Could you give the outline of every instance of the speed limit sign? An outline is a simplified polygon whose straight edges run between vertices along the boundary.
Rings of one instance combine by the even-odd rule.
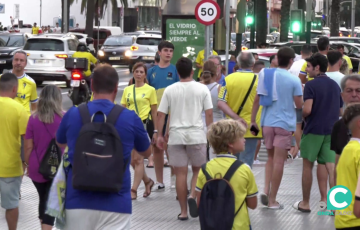
[[[210,0],[202,0],[196,5],[195,12],[195,16],[198,21],[206,26],[211,25],[215,23],[218,18],[219,20],[220,14],[220,8],[216,1]]]

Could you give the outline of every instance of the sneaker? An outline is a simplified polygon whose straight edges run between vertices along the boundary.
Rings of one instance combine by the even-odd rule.
[[[171,175],[170,181],[171,185],[170,183],[171,186],[170,187],[171,189],[175,189],[176,187],[176,176],[175,175]]]
[[[165,185],[161,183],[157,182],[152,188],[152,192],[158,192],[166,190],[165,189]]]
[[[258,160],[256,160],[252,163],[255,164],[260,164],[262,163]]]

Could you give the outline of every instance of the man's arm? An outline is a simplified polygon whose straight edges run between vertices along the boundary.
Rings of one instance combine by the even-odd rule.
[[[256,123],[256,117],[260,106],[259,101],[259,95],[257,94],[254,100],[252,111],[251,116],[251,123]]]
[[[26,164],[29,164],[29,158],[31,153],[33,149],[33,139],[25,139],[24,135],[21,137],[24,138],[24,159]]]
[[[213,109],[209,109],[205,111],[205,115],[206,125],[208,128],[213,122]]]
[[[226,102],[222,101],[219,100],[218,102],[218,106],[224,113],[230,117],[235,120],[238,120],[240,118],[239,115],[236,114],[229,106]]]
[[[35,112],[37,108],[38,103],[36,101],[35,103],[31,103],[31,113]]]
[[[294,96],[293,98],[295,105],[297,109],[301,109],[303,105],[303,101],[302,96]]]
[[[161,137],[165,134],[163,134],[163,130],[162,126],[163,128],[165,123],[165,118],[166,114],[162,112],[159,112],[158,110],[157,117],[157,123],[159,124],[157,124],[159,128],[158,130],[158,134],[160,134],[157,136]]]
[[[313,99],[307,99],[304,103],[303,112],[303,114],[302,112],[304,118],[305,118],[311,114],[313,102]]]
[[[306,83],[308,79],[307,78],[307,74],[302,74],[301,71],[298,77],[300,78],[300,79],[303,85],[304,84]]]

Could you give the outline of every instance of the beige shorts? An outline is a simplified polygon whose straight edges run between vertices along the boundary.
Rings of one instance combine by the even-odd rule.
[[[193,145],[168,145],[169,162],[171,166],[176,167],[185,167],[189,164],[195,167],[201,167],[205,162],[206,164],[206,144],[197,144]]]

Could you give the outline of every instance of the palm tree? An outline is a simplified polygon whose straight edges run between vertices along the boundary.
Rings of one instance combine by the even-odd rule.
[[[71,21],[70,20],[70,7],[75,1],[76,0],[61,0],[61,4],[62,14],[61,16],[62,20],[63,23],[64,18],[63,6],[65,2],[66,1],[67,1],[67,22]],[[61,29],[63,33],[65,30],[64,26],[63,25],[63,24],[62,22]],[[69,29],[69,22],[67,25],[66,31],[70,30]]]
[[[95,25],[97,25],[99,20],[103,17],[106,11],[107,5],[111,4],[114,9],[117,9],[118,5],[116,0],[81,0],[81,13],[84,13],[86,10],[86,23],[85,32],[88,36],[92,37],[93,35],[93,31],[94,19],[95,17]],[[128,0],[120,0],[120,2],[126,9],[128,6]],[[100,14],[98,14],[98,7],[100,7]]]
[[[339,32],[340,18],[340,0],[332,0],[331,6],[330,31],[330,35],[333,36],[339,36]]]
[[[290,14],[291,0],[283,0],[282,2],[280,16],[281,14],[280,26],[281,24],[280,33],[280,42],[287,42],[288,40],[288,34],[290,25]]]
[[[256,26],[256,41],[258,44],[267,42],[266,41],[267,29],[268,22],[267,24],[267,1],[265,0],[256,0],[255,2],[256,6],[255,7],[256,11],[255,13],[256,17],[255,24],[256,22],[255,28]]]

